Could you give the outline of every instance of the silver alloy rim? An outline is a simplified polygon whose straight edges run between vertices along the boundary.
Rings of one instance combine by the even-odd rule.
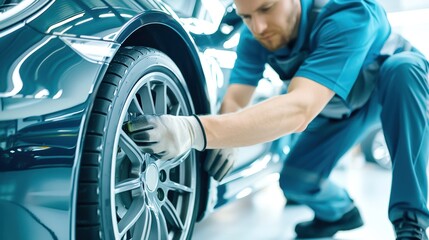
[[[192,151],[180,157],[166,161],[157,160],[149,154],[141,152],[138,147],[123,130],[121,126],[118,126],[113,152],[117,152],[112,161],[111,184],[111,210],[115,239],[185,239],[189,230],[195,205],[196,173],[196,158]],[[190,112],[179,88],[171,77],[161,72],[153,72],[144,76],[136,83],[128,97],[121,113],[120,122],[124,122],[143,114],[156,114],[189,115]]]

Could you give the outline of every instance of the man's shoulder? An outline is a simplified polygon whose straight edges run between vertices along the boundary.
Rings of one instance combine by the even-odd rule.
[[[355,15],[359,15],[363,17],[368,17],[364,18],[369,20],[372,18],[377,18],[377,15],[373,15],[372,13],[384,12],[383,7],[377,1],[373,0],[331,0],[322,7],[320,14],[325,17],[339,18],[339,20],[346,21],[353,21],[356,19],[347,19],[343,17],[352,15],[351,14]]]
[[[321,10],[315,25],[313,29],[313,33],[323,28],[328,27],[328,32],[337,32],[338,34],[342,34],[342,32],[352,33],[352,30],[361,31],[368,27],[376,29],[380,29],[389,28],[389,24],[383,7],[377,2],[373,0],[330,0]]]

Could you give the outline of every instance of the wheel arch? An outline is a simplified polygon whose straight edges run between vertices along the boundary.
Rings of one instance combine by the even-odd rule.
[[[183,75],[191,95],[192,100],[194,104],[195,112],[199,114],[210,114],[211,108],[205,75],[194,43],[188,34],[176,19],[175,20],[172,16],[160,11],[148,11],[135,18],[125,26],[117,37],[117,41],[123,46],[144,46],[154,48],[159,50],[166,54],[176,63]]]

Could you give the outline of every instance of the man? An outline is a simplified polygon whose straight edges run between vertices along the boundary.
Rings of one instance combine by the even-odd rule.
[[[132,138],[142,147],[142,151],[153,153],[160,158],[166,160],[184,153],[192,148],[199,150],[209,149],[226,149],[270,141],[290,133],[302,132],[298,141],[290,153],[281,174],[280,183],[286,197],[291,198],[309,206],[315,213],[314,220],[297,224],[295,230],[298,238],[332,237],[337,231],[358,228],[363,224],[360,214],[346,190],[329,181],[329,174],[341,156],[361,138],[377,121],[381,121],[393,164],[392,186],[388,213],[398,239],[427,239],[426,230],[429,224],[429,212],[427,206],[427,183],[426,168],[429,155],[429,112],[428,61],[402,38],[392,35],[384,10],[375,0],[331,0],[324,6],[317,0],[235,0],[236,9],[247,27],[242,33],[237,52],[237,60],[231,76],[231,84],[228,89],[221,109],[225,114],[214,116],[143,116],[128,123],[126,129]],[[252,106],[246,107],[262,74],[265,63],[269,63],[284,80],[290,80],[288,92]],[[233,165],[223,150],[219,150],[219,154],[206,160],[206,169],[217,179],[221,179]]]

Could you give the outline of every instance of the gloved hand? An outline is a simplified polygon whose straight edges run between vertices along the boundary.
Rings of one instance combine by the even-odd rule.
[[[181,155],[193,148],[200,151],[204,150],[206,146],[206,141],[204,129],[199,119],[196,115],[192,116],[155,115],[142,115],[137,118],[127,122],[123,126],[124,130],[136,144],[140,147],[142,151],[153,155],[163,160],[167,160]]]
[[[234,157],[234,149],[232,148],[228,148],[224,149],[213,149],[208,155],[204,164],[204,168],[215,180],[220,181],[229,173],[233,166],[234,162],[233,155]]]

